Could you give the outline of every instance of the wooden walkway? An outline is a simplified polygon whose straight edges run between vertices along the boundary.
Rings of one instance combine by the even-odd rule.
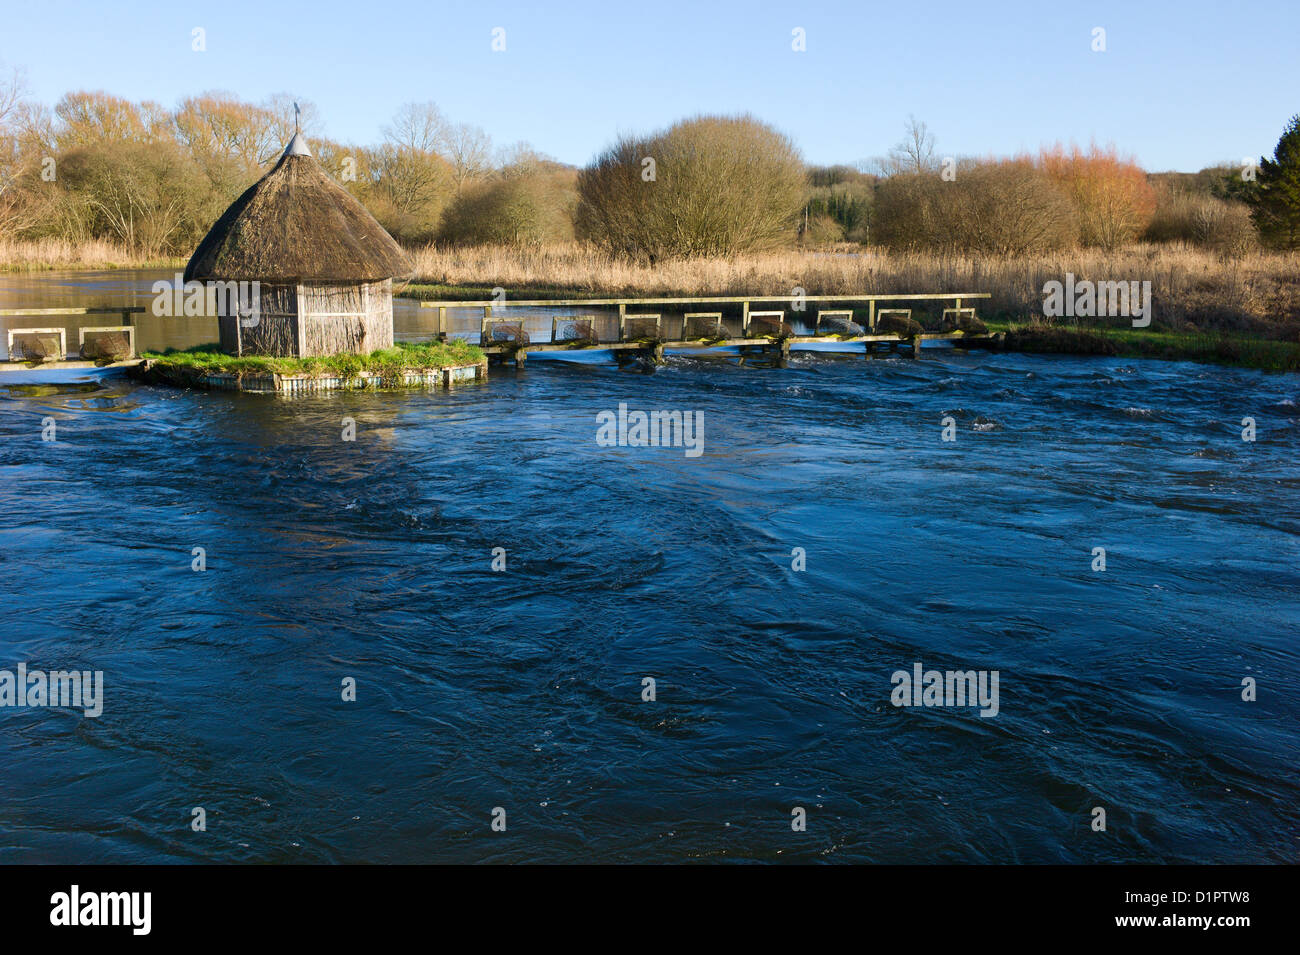
[[[788,359],[793,345],[815,343],[820,345],[849,344],[864,344],[872,354],[875,346],[887,346],[886,351],[918,357],[923,343],[927,341],[945,341],[964,348],[998,348],[1002,341],[1002,334],[973,335],[958,331],[950,333],[927,333],[906,337],[895,335],[832,336],[791,336],[784,338],[735,338],[680,340],[648,343],[644,341],[596,343],[584,342],[542,342],[523,345],[503,344],[482,346],[482,351],[496,361],[509,360],[522,365],[531,352],[613,351],[617,357],[625,353],[641,353],[657,361],[662,361],[668,351],[697,351],[739,347],[741,355],[758,353]]]
[[[961,331],[906,334],[876,332],[879,318],[889,312],[910,316],[910,310],[892,307],[909,302],[952,304],[944,309],[944,316],[974,316],[974,309],[963,303],[990,298],[990,292],[857,295],[624,298],[555,300],[423,301],[420,307],[437,309],[436,338],[446,340],[450,333],[448,309],[479,309],[479,340],[484,352],[495,362],[510,360],[522,365],[530,352],[612,351],[620,362],[642,357],[661,362],[667,350],[739,349],[742,354],[766,354],[785,360],[794,344],[865,345],[869,353],[883,347],[918,357],[925,341],[949,341],[960,347],[999,347],[1003,337],[998,334],[973,334]],[[546,309],[617,309],[616,315],[577,311],[569,316],[553,316],[551,338],[537,342],[517,335],[527,317],[511,310]],[[829,330],[833,321],[849,321],[865,329],[865,335],[840,334]],[[670,319],[678,333],[668,334],[663,313],[646,310],[669,305],[682,316]],[[691,320],[710,322],[712,334],[690,335]],[[813,334],[794,334],[787,315],[807,328],[811,316]],[[611,335],[594,332],[597,320],[618,323]],[[714,306],[720,309],[701,313],[688,311],[697,306]],[[740,313],[725,320],[721,306]],[[784,305],[781,309],[755,310],[754,306]],[[655,335],[645,334],[652,321]],[[562,335],[560,322],[570,324]],[[818,309],[818,304],[842,307]],[[726,326],[739,324],[738,333]],[[889,310],[878,308],[881,303],[891,306]],[[572,334],[576,325],[582,334]]]

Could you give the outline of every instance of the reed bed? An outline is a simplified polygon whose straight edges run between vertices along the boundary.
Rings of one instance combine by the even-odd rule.
[[[1183,245],[1138,245],[1115,251],[1085,249],[1028,256],[980,256],[965,254],[892,253],[856,246],[817,251],[789,250],[724,258],[698,258],[649,264],[616,257],[581,243],[526,248],[500,246],[428,247],[414,251],[417,278],[406,294],[418,297],[441,297],[450,288],[485,290],[500,286],[516,299],[540,291],[627,296],[790,295],[799,287],[807,294],[835,294],[988,291],[993,298],[979,308],[990,317],[1042,321],[1044,283],[1063,280],[1067,272],[1092,281],[1151,281],[1155,323],[1172,330],[1210,329],[1291,338],[1300,337],[1300,253],[1249,252],[1231,256]]]
[[[46,238],[35,240],[12,240],[0,239],[0,272],[36,271],[62,269],[170,268],[183,268],[187,260],[179,258],[144,259],[130,252],[123,246],[101,239],[74,240],[55,238]]]

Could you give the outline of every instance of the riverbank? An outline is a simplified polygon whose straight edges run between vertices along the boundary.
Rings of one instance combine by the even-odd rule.
[[[413,251],[416,278],[403,294],[416,298],[457,297],[447,293],[504,289],[508,298],[604,296],[733,296],[815,294],[886,294],[988,291],[993,296],[980,310],[984,318],[1024,321],[1043,315],[1043,285],[1072,273],[1079,281],[1150,281],[1155,326],[1172,330],[1225,330],[1269,338],[1300,340],[1300,253],[1252,251],[1233,257],[1182,245],[1137,245],[1113,251],[1082,249],[1028,256],[897,254],[850,244],[823,251],[788,250],[723,258],[698,258],[649,264],[611,256],[585,244],[570,243],[522,249],[502,246],[428,247]]]
[[[1017,320],[995,319],[986,322],[989,331],[1004,333],[1001,345],[1002,350],[1026,353],[1147,358],[1174,361],[1188,361],[1279,372],[1300,372],[1300,341],[1263,338],[1253,335],[1220,331],[1145,329],[1080,325],[1059,326],[1046,324],[1041,317],[1030,315]],[[428,300],[484,301],[491,298],[492,290],[467,286],[417,286],[410,297]],[[528,288],[519,291],[519,299],[560,300],[572,295],[572,291],[548,288]],[[922,322],[927,332],[939,331],[933,322]]]
[[[1237,258],[1171,245],[1143,245],[1113,252],[1086,250],[1032,257],[893,255],[852,245],[824,251],[796,250],[648,264],[612,257],[584,244],[572,243],[528,248],[489,246],[413,249],[417,278],[397,291],[402,298],[417,300],[491,300],[503,288],[507,301],[631,296],[682,297],[811,294],[889,294],[988,291],[992,298],[977,304],[979,316],[997,331],[1012,331],[1006,347],[1021,351],[1085,355],[1100,354],[1209,362],[1282,371],[1300,371],[1300,254],[1253,251]],[[1066,275],[1097,281],[1151,281],[1152,326],[1144,329],[1086,323],[1047,325],[1042,315],[1043,285]],[[173,272],[185,265],[180,259],[144,263],[108,243],[45,243],[0,243],[0,269],[38,271],[56,269],[116,269],[148,265]],[[916,311],[916,317],[932,332],[939,316]]]
[[[44,239],[31,241],[0,240],[0,273],[7,273],[62,270],[139,269],[183,269],[188,258],[164,257],[151,258],[133,253],[124,247],[102,240],[73,241],[60,239]]]
[[[1275,340],[1223,333],[1177,332],[1142,329],[1049,326],[1039,323],[1022,324],[990,322],[990,330],[1006,332],[1002,344],[1004,350],[1031,353],[1128,357],[1197,362],[1284,372],[1300,371],[1300,342]]]

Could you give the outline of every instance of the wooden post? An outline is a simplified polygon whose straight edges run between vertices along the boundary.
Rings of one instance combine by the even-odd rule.
[[[297,357],[305,357],[306,343],[306,317],[303,310],[305,297],[305,287],[299,283],[296,288],[296,298],[295,307],[298,344]],[[238,312],[235,320],[238,320]]]
[[[492,315],[492,305],[487,305],[482,308],[481,327],[481,335],[480,342],[486,344],[487,342],[487,324],[489,319]]]
[[[750,336],[750,302],[746,299],[742,304],[742,337],[747,338]]]
[[[626,302],[620,302],[618,306],[618,341],[621,342],[625,341]]]
[[[868,302],[869,307],[868,324],[868,330],[874,330],[876,326],[876,304],[874,299],[870,299]]]
[[[446,341],[447,336],[446,323],[446,318],[447,308],[441,305],[438,310],[436,336],[439,341]]]

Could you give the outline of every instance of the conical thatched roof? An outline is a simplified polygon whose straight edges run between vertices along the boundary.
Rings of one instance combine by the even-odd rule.
[[[199,244],[185,269],[184,280],[341,281],[373,281],[393,277],[408,278],[414,269],[407,255],[366,209],[324,171],[297,134],[275,166],[231,205]]]

